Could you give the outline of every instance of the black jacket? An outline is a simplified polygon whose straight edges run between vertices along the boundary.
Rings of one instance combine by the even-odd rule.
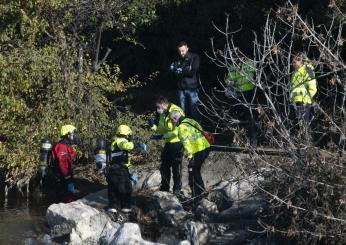
[[[182,74],[177,75],[179,79],[178,82],[178,89],[196,89],[198,86],[197,75],[200,64],[200,59],[198,55],[194,53],[188,52],[184,58],[180,58],[177,62],[178,63],[178,67],[182,68]]]

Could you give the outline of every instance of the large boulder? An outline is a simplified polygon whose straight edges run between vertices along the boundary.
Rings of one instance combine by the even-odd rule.
[[[245,178],[240,178],[228,180],[224,180],[218,183],[212,190],[208,195],[208,199],[213,202],[215,202],[219,210],[220,211],[224,210],[232,206],[233,204],[245,199],[254,194],[256,189],[256,185],[264,178],[257,175],[253,175]]]
[[[121,225],[117,232],[115,233],[113,238],[109,244],[114,245],[158,245],[161,243],[155,243],[143,240],[140,229],[138,225],[134,223],[123,223],[125,224]]]
[[[168,192],[157,191],[153,193],[146,193],[139,195],[135,196],[135,200],[136,206],[140,208],[144,213],[150,213],[150,216],[154,217],[158,217],[158,222],[159,220],[160,225],[163,225],[171,227],[176,227],[178,226],[192,215],[184,210],[181,204],[176,196]]]
[[[78,200],[78,202],[81,202],[85,204],[98,209],[102,209],[108,205],[108,193],[107,188],[100,191],[93,193],[91,193],[81,199]]]
[[[107,244],[114,235],[120,225],[114,222],[105,214],[94,208],[81,202],[77,201],[67,204],[61,203],[52,205],[47,209],[46,218],[52,231],[63,230],[60,235],[69,235],[68,244],[96,244],[105,243]],[[55,231],[55,236],[59,236]]]
[[[157,171],[146,172],[142,173],[142,177],[141,175],[140,177],[137,184],[134,186],[134,190],[137,191],[141,191],[148,190],[155,191],[159,189],[161,184],[161,175],[159,170],[155,170]]]
[[[160,223],[163,225],[172,226],[174,227],[178,226],[188,218],[190,217],[189,215],[183,208],[177,197],[172,194],[167,192],[157,191],[152,195],[150,204],[152,209],[157,210]]]
[[[265,201],[263,197],[259,195],[256,195],[252,197],[237,203],[237,204],[219,213],[214,214],[209,218],[209,222],[216,223],[226,223],[231,224],[235,227],[242,228],[252,225],[257,224],[257,218],[258,212],[261,212],[265,205]]]
[[[183,208],[177,197],[171,193],[168,192],[158,191],[152,194],[152,204],[156,207],[154,208],[158,208],[162,210],[167,210],[174,209],[178,211],[183,210]]]
[[[197,218],[202,221],[206,221],[210,218],[209,217],[219,212],[216,204],[206,199],[202,199],[199,203],[199,204],[195,212]]]

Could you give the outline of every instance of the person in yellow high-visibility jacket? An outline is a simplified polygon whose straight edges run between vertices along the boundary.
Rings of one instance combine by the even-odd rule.
[[[165,143],[161,156],[161,164],[160,168],[161,178],[161,186],[159,190],[169,192],[170,186],[171,172],[173,175],[173,193],[178,196],[182,194],[181,190],[182,186],[181,179],[181,168],[183,155],[184,151],[183,146],[179,140],[178,135],[178,130],[173,123],[169,116],[170,113],[174,110],[179,111],[185,117],[184,111],[178,106],[172,103],[170,103],[166,97],[160,96],[156,101],[157,112],[159,117],[157,122],[149,118],[148,123],[151,128],[155,133],[151,138],[158,140],[163,139]]]
[[[317,92],[317,84],[315,76],[314,69],[313,65],[309,62],[307,57],[304,54],[300,53],[294,57],[292,63],[295,70],[294,71],[291,79],[290,90],[290,102],[292,102],[295,110],[296,118],[298,120],[298,124],[309,124],[311,107],[313,99]]]
[[[256,72],[254,65],[249,61],[242,63],[239,68],[231,67],[228,74],[226,79],[225,82],[228,87],[232,88],[237,92],[241,92],[241,93],[250,91],[254,90],[256,86],[253,82],[255,77],[255,70]]]
[[[237,114],[238,120],[246,122],[247,128],[247,134],[248,140],[252,147],[257,147],[257,134],[258,129],[256,123],[258,116],[256,110],[254,110],[254,104],[256,93],[256,85],[254,84],[256,72],[255,67],[252,61],[248,60],[247,61],[239,63],[239,67],[229,67],[227,76],[225,80],[226,88],[225,93],[226,97],[232,98],[237,100],[236,105],[233,111]],[[240,105],[238,101],[241,101]]]
[[[106,169],[106,178],[108,185],[108,198],[109,200],[108,211],[113,212],[117,212],[116,208],[120,202],[120,207],[122,212],[126,213],[131,212],[131,201],[132,187],[131,182],[136,184],[137,180],[137,176],[130,174],[129,170],[132,166],[130,152],[135,148],[139,148],[147,152],[147,145],[143,143],[135,143],[131,141],[132,131],[128,125],[122,124],[117,129],[115,138],[111,145],[110,160]]]
[[[170,117],[175,124],[177,125],[178,129],[178,138],[182,143],[187,154],[189,161],[188,167],[189,179],[189,185],[191,189],[193,198],[197,199],[196,201],[201,198],[201,194],[204,192],[205,188],[203,180],[201,174],[201,169],[202,165],[208,156],[209,155],[210,145],[206,138],[202,134],[203,130],[199,123],[194,120],[189,118],[185,118],[179,111],[174,111],[170,113]]]

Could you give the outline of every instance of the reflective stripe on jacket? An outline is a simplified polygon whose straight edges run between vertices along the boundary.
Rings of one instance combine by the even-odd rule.
[[[195,153],[202,151],[210,147],[210,145],[206,139],[202,134],[203,129],[202,128],[195,120],[188,118],[184,118],[178,127],[178,136],[184,147],[184,148],[188,155],[188,157],[192,157]]]
[[[158,126],[153,128],[155,132],[161,135],[162,135],[166,142],[172,143],[179,142],[178,133],[178,128],[174,126],[173,122],[170,118],[170,113],[175,110],[175,111],[179,111],[182,116],[186,116],[183,110],[178,106],[174,104],[170,103],[170,104],[166,112],[162,113],[160,116]]]
[[[294,72],[291,81],[291,86],[290,101],[293,102],[300,102],[306,104],[310,104],[312,103],[312,99],[315,95],[317,92],[317,83],[315,78],[314,69],[314,68],[311,63],[306,65],[302,65],[299,69]]]
[[[112,144],[111,145],[111,165],[116,164],[120,165],[124,167],[129,168],[131,167],[131,158],[129,154],[130,151],[134,149],[134,143],[129,141],[128,140],[124,138],[116,137]]]
[[[227,77],[225,82],[227,86],[234,87],[235,87],[236,91],[239,92],[244,92],[252,90],[256,87],[252,81],[253,81],[255,77],[255,69],[254,65],[249,62],[245,62],[247,63],[241,64],[240,71],[236,69],[230,70]]]

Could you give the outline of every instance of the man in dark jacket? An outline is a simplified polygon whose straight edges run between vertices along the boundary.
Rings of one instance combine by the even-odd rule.
[[[184,41],[180,41],[177,46],[178,53],[180,57],[178,61],[173,62],[170,67],[171,71],[174,72],[178,79],[178,95],[180,103],[180,107],[186,112],[187,116],[199,121],[199,113],[197,108],[198,98],[198,87],[197,74],[200,64],[200,59],[198,55],[190,52],[187,43]]]

